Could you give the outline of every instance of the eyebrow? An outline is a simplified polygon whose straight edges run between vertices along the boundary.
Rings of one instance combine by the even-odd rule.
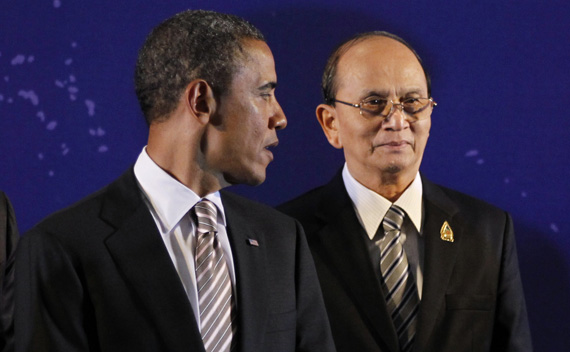
[[[422,93],[421,90],[422,89],[412,89],[412,90],[405,92],[406,93],[402,96],[407,96],[411,94],[416,94],[420,95]]]
[[[374,95],[382,97],[386,97],[390,94],[389,93],[388,91],[380,91],[372,89],[373,90],[367,90],[362,92],[361,96],[370,96]],[[421,94],[421,89],[415,89],[415,88],[408,91],[403,92],[402,96],[404,97],[413,94]]]
[[[366,90],[365,92],[364,90],[360,96],[364,97],[367,96],[371,96],[375,95],[376,96],[385,97],[389,95],[389,92],[387,91],[369,90]]]
[[[259,91],[267,90],[271,90],[276,88],[277,86],[277,82],[275,82],[271,81],[273,82],[269,82],[259,87],[258,88]]]

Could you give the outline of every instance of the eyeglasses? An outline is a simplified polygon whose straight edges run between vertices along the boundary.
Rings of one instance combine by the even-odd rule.
[[[397,106],[402,111],[406,113],[406,120],[413,122],[429,117],[428,108],[436,106],[438,104],[431,98],[405,98],[399,103],[395,103],[391,100],[373,97],[365,99],[358,104],[355,104],[333,99],[332,102],[336,102],[360,109],[360,114],[367,119],[372,119],[378,117],[389,117]]]

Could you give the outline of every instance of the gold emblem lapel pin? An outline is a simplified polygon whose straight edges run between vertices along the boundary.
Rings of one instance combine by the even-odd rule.
[[[450,242],[454,242],[454,238],[453,231],[447,221],[445,221],[442,226],[440,232],[441,238],[442,240]]]

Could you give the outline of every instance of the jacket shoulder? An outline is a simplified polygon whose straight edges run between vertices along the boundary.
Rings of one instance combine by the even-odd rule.
[[[86,224],[90,218],[95,217],[98,215],[103,196],[107,187],[105,187],[67,207],[57,211],[49,215],[32,228],[30,232],[38,231],[36,230],[51,232],[62,232],[68,227],[76,228],[78,224]]]
[[[280,211],[300,221],[303,226],[307,227],[309,223],[313,222],[318,211],[324,195],[325,195],[325,186],[321,186],[310,190],[276,207]]]
[[[484,226],[499,226],[495,229],[504,229],[512,221],[510,215],[504,210],[483,200],[459,191],[446,187],[434,184],[429,181],[424,179],[424,204],[430,207],[437,207],[443,209],[445,213],[452,214],[457,214],[457,219],[459,219],[470,227],[477,228]]]
[[[504,215],[505,211],[496,206],[476,197],[444,186],[438,185],[434,185],[444,194],[456,204],[459,208],[464,209],[468,209],[473,212],[500,213]]]
[[[111,204],[116,205],[112,208],[120,208],[133,207],[142,201],[142,197],[136,184],[132,168],[113,182],[99,190],[81,199],[75,203],[48,216],[32,228],[26,235],[38,233],[48,233],[59,236],[64,236],[72,234],[76,237],[81,237],[81,234],[96,232],[98,224],[104,224],[101,214],[106,204]]]

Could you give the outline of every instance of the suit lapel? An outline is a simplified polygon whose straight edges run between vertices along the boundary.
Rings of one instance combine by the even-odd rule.
[[[268,312],[265,263],[266,265],[266,255],[264,235],[256,229],[242,212],[243,205],[230,193],[222,192],[222,196],[227,222],[227,229],[233,253],[233,258],[236,272],[238,324],[238,342],[240,351],[252,351],[263,350],[263,339]],[[257,241],[258,246],[251,245],[250,240]]]
[[[204,351],[198,327],[185,291],[150,213],[142,199],[132,169],[109,187],[108,196],[103,204],[101,217],[117,230],[104,241],[118,268],[141,302],[141,306],[146,308],[168,351],[192,350]]]
[[[339,276],[339,281],[343,283],[346,290],[379,343],[383,348],[392,351],[398,351],[398,339],[390,317],[388,313],[379,282],[370,260],[368,251],[363,239],[364,231],[357,217],[349,197],[345,189],[340,171],[323,192],[324,196],[319,207],[318,217],[325,222],[324,226],[316,232],[316,238],[310,240],[313,242],[318,240],[319,244],[311,247],[331,265],[331,269]]]
[[[415,346],[426,346],[432,333],[436,319],[439,315],[439,310],[444,309],[444,302],[445,294],[455,263],[458,251],[462,244],[462,236],[463,230],[460,219],[457,215],[458,209],[455,205],[442,191],[439,187],[422,177],[423,189],[423,197],[425,214],[423,234],[425,241],[425,254],[424,281]],[[454,242],[443,241],[440,237],[441,227],[446,220],[454,232]]]

